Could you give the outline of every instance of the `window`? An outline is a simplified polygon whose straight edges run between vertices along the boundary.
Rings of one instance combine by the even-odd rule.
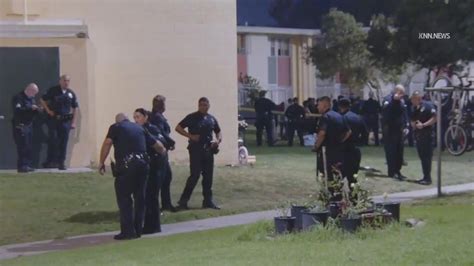
[[[240,35],[242,34],[238,35],[237,36],[237,49],[238,54],[244,54],[246,53],[245,44],[245,35]]]
[[[290,47],[289,43],[289,39],[285,38],[271,38],[270,41],[271,45],[270,46],[270,56],[289,56],[290,54],[289,47]]]

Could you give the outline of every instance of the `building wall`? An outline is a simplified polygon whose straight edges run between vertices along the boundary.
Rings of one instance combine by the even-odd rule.
[[[247,66],[248,74],[253,77],[259,80],[262,87],[267,90],[269,89],[268,82],[268,58],[270,55],[270,43],[267,35],[252,35],[248,34],[250,35],[246,35],[247,55]]]
[[[92,161],[97,161],[98,151],[109,126],[114,120],[114,115],[119,112],[125,112],[131,116],[134,109],[138,107],[151,107],[151,98],[158,93],[167,96],[167,110],[165,114],[173,128],[186,114],[197,110],[197,99],[202,96],[207,96],[211,103],[211,113],[217,117],[223,130],[224,141],[219,154],[215,160],[219,163],[234,163],[237,159],[237,92],[235,78],[237,70],[236,50],[236,9],[234,0],[202,0],[198,1],[180,0],[105,0],[101,1],[87,0],[42,0],[39,15],[32,19],[83,19],[89,28],[89,39],[83,40],[84,44],[70,44],[74,40],[50,39],[10,40],[0,39],[0,45],[59,46],[61,55],[61,70],[68,73],[72,78],[71,87],[76,90],[79,96],[81,111],[84,115],[78,130],[90,133],[80,138],[73,148],[72,166],[82,166],[87,161],[81,151],[90,155]],[[177,150],[171,153],[171,160],[182,162],[188,159],[185,139],[173,132],[173,136],[177,141]],[[0,5],[0,20],[22,20],[18,15],[9,15],[8,0],[1,0]],[[84,49],[87,56],[83,57]],[[82,58],[88,59],[81,63]]]

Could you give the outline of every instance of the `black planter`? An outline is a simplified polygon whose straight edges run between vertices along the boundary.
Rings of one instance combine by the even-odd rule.
[[[275,226],[275,230],[277,234],[281,234],[290,233],[294,231],[295,225],[295,217],[275,217],[274,220]]]
[[[376,206],[378,208],[383,208],[392,214],[392,218],[398,222],[399,222],[400,218],[400,203],[398,202],[388,202],[384,203],[377,203]]]
[[[311,229],[314,226],[321,225],[325,226],[327,222],[329,215],[329,211],[314,212],[308,211],[304,211],[302,214],[302,229],[305,230]]]
[[[356,232],[358,228],[362,225],[362,221],[361,217],[357,218],[351,218],[353,219],[342,218],[340,221],[340,225],[344,232],[345,231],[351,233],[352,233]]]
[[[297,230],[301,230],[302,228],[302,212],[306,211],[308,207],[304,206],[293,206],[292,204],[291,209],[291,216],[294,217],[295,217],[295,229]]]
[[[340,202],[336,201],[331,201],[328,206],[330,217],[334,219],[338,217],[341,213],[341,209]]]

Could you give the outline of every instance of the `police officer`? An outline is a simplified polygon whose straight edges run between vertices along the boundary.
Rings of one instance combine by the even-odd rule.
[[[76,125],[76,117],[78,105],[77,98],[73,90],[69,88],[70,78],[68,75],[62,75],[59,81],[59,85],[51,88],[47,92],[40,100],[44,108],[48,115],[48,147],[47,160],[42,166],[46,168],[58,168],[61,170],[66,170],[65,161],[70,129],[75,129]]]
[[[179,134],[184,136],[189,139],[188,149],[190,158],[190,175],[187,180],[186,185],[178,203],[181,210],[188,209],[188,202],[201,174],[203,175],[202,183],[204,200],[203,201],[202,208],[221,209],[213,202],[212,191],[214,161],[214,154],[218,152],[218,146],[222,140],[221,130],[215,117],[208,113],[210,105],[207,98],[203,97],[198,100],[198,111],[188,115],[176,126],[176,130]],[[213,140],[213,131],[216,136],[216,141]]]
[[[360,165],[361,159],[361,150],[356,146],[360,145],[362,137],[365,133],[367,131],[366,126],[362,118],[357,114],[351,111],[350,110],[350,100],[345,98],[338,101],[339,111],[344,118],[347,124],[351,130],[351,136],[345,141],[344,158],[343,175],[349,179],[347,180],[351,183],[358,182],[353,176],[358,173]]]
[[[158,127],[159,131],[164,137],[166,141],[168,151],[174,150],[175,146],[175,142],[170,136],[171,130],[166,118],[163,114],[166,109],[166,99],[163,95],[158,95],[153,98],[152,105],[152,112],[149,118],[150,123]],[[167,210],[173,212],[177,211],[176,210],[171,201],[170,186],[172,179],[172,174],[171,167],[169,162],[168,153],[166,153],[165,164],[162,170],[163,172],[163,177],[161,189],[161,198],[162,210]]]
[[[328,176],[327,177],[328,180],[333,180],[333,167],[342,172],[342,167],[344,163],[344,142],[351,136],[351,131],[344,119],[342,115],[332,110],[331,109],[331,101],[329,97],[325,96],[319,99],[318,110],[322,116],[319,118],[317,128],[317,140],[312,151],[318,152],[318,171],[324,173],[325,167],[326,167]],[[326,146],[326,166],[323,163],[322,147]]]
[[[115,178],[115,191],[120,214],[120,222],[121,232],[113,237],[115,240],[122,240],[133,239],[141,236],[142,232],[145,212],[145,190],[148,171],[149,169],[148,164],[147,147],[151,146],[159,153],[163,155],[167,151],[162,143],[156,140],[145,131],[143,127],[137,124],[130,122],[124,114],[120,113],[115,117],[116,123],[110,126],[106,137],[102,145],[100,154],[99,171],[102,176],[105,172],[105,162],[112,146],[114,146],[114,156],[116,161],[116,165],[113,170]]]
[[[35,97],[39,90],[36,84],[31,83],[21,92],[14,96],[12,100],[13,112],[12,126],[14,139],[17,149],[17,171],[20,173],[30,172],[35,170],[31,167],[32,157],[31,159],[33,142],[33,128],[32,124],[34,116],[38,114],[39,108],[35,103]]]
[[[269,99],[265,98],[266,91],[260,91],[259,96],[255,103],[256,119],[256,130],[257,146],[262,146],[262,137],[263,129],[265,128],[267,135],[267,142],[268,146],[273,146],[274,142],[273,137],[273,127],[272,120],[273,116],[272,111],[276,109],[275,103]]]
[[[436,122],[436,110],[432,102],[422,100],[422,96],[419,91],[415,91],[411,97],[411,101],[413,108],[410,119],[414,132],[416,143],[417,152],[421,161],[423,172],[423,178],[417,181],[420,184],[425,185],[429,185],[432,183],[431,176],[431,167],[433,152],[433,126]]]
[[[400,84],[395,86],[393,92],[385,97],[383,101],[382,112],[382,124],[384,143],[384,147],[388,169],[388,176],[400,180],[407,178],[403,176],[400,171],[403,163],[403,136],[408,134],[408,121],[405,102],[404,104],[403,98],[405,91],[404,87]]]
[[[379,116],[381,109],[380,105],[378,101],[374,99],[374,93],[369,91],[369,99],[364,102],[361,112],[366,125],[368,130],[364,136],[364,144],[368,146],[369,132],[372,131],[374,136],[375,146],[379,146]]]
[[[164,172],[163,170],[165,166],[167,156],[157,153],[152,147],[148,147],[147,152],[149,159],[149,166],[148,179],[146,184],[145,203],[145,214],[143,230],[143,234],[151,234],[161,232],[159,196],[161,186],[164,176]],[[157,140],[159,140],[166,148],[167,144],[165,139],[156,126],[148,122],[149,112],[142,108],[137,108],[134,113],[134,118],[135,122],[143,127],[147,133]]]
[[[303,106],[299,105],[298,98],[293,98],[293,104],[289,106],[285,112],[285,116],[287,117],[287,130],[288,146],[292,146],[293,144],[294,133],[296,129],[298,135],[301,146],[304,146],[303,133],[303,125],[305,117],[305,111]]]

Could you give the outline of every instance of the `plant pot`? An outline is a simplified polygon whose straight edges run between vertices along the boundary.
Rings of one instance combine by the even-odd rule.
[[[362,225],[362,218],[360,217],[356,218],[342,218],[340,221],[340,225],[343,230],[343,231],[347,232],[352,233],[356,232],[358,228]]]
[[[295,217],[295,229],[297,230],[301,230],[302,228],[302,212],[306,211],[308,207],[304,206],[293,206],[292,204],[291,209],[291,216],[294,217]]]
[[[302,229],[304,230],[308,230],[315,226],[321,225],[324,226],[326,225],[329,215],[329,211],[313,212],[310,211],[306,211],[302,213]]]
[[[392,214],[392,218],[398,222],[399,222],[400,218],[400,203],[398,202],[386,202],[384,203],[378,203],[376,204],[377,208],[382,208],[386,210]]]
[[[294,231],[295,225],[295,217],[275,217],[274,220],[275,226],[275,230],[277,234],[281,234],[290,233]]]
[[[329,211],[330,217],[334,219],[338,217],[341,213],[341,208],[340,204],[342,204],[338,201],[334,202],[330,202],[328,207]]]

